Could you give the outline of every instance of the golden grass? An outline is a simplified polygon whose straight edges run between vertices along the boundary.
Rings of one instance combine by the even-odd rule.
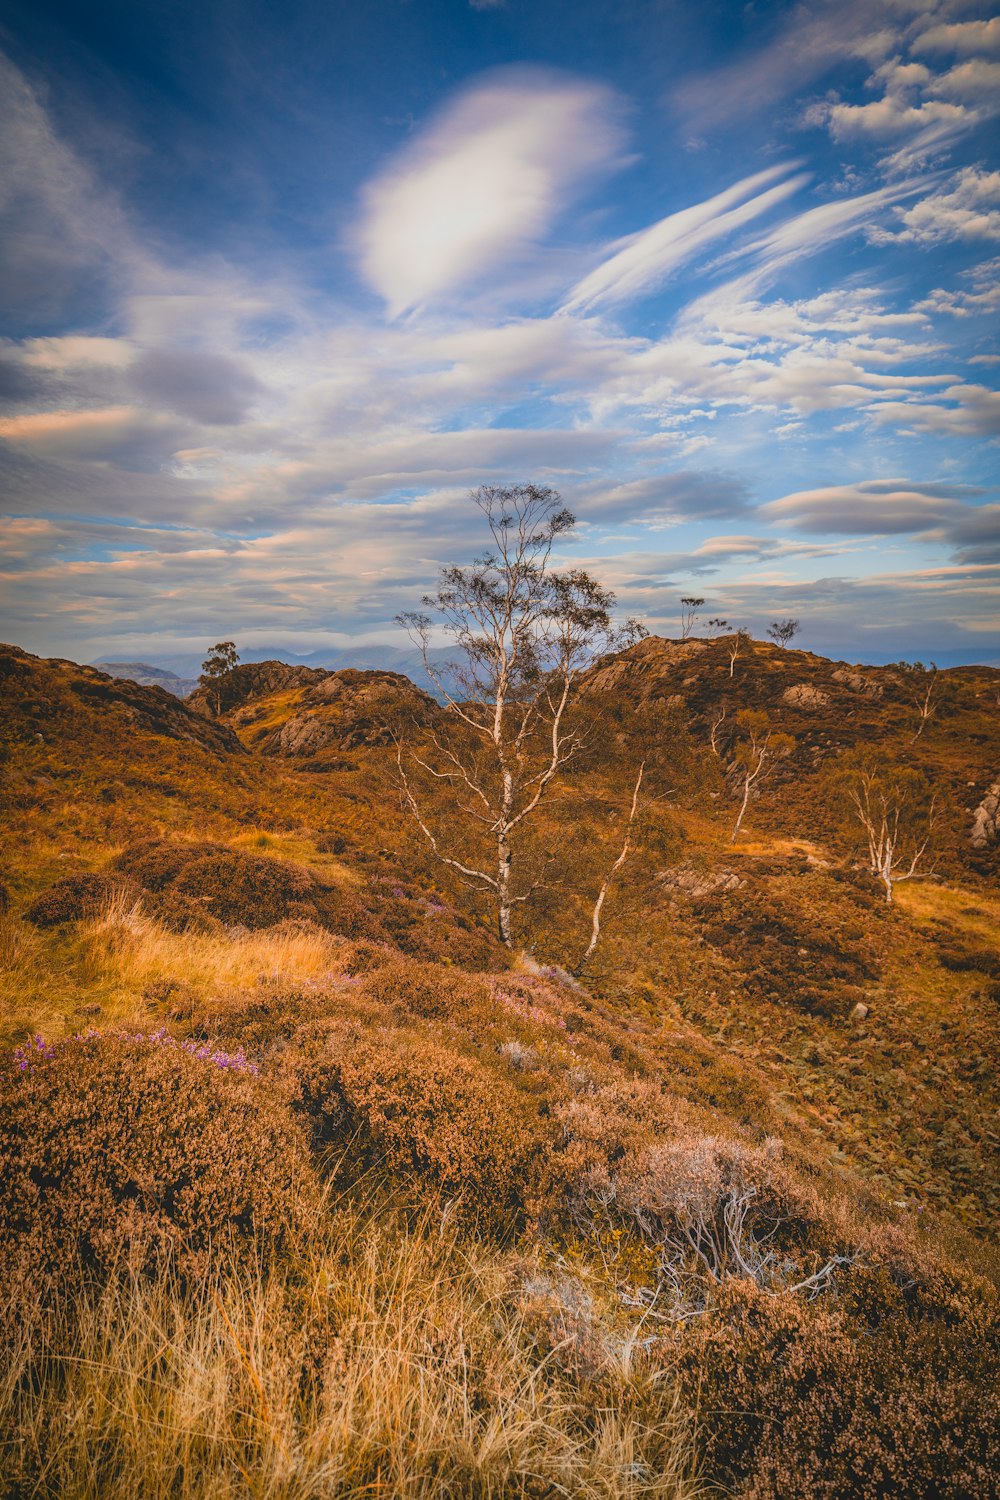
[[[440,1220],[409,1229],[400,1223],[364,1223],[339,1207],[326,1240],[299,1274],[263,1265],[186,1290],[167,1275],[155,1282],[123,1277],[48,1318],[18,1322],[15,1308],[3,1310],[12,1348],[0,1384],[0,1464],[15,1493],[67,1500],[321,1500],[537,1497],[573,1496],[585,1500],[690,1500],[706,1491],[694,1481],[690,1430],[669,1387],[641,1368],[629,1345],[612,1352],[589,1388],[574,1381],[556,1351],[538,1349],[508,1265],[481,1250],[463,1250]]]
[[[262,979],[292,983],[340,974],[346,943],[321,929],[290,923],[268,929],[210,934],[172,932],[144,912],[141,902],[122,892],[113,897],[98,916],[69,933],[41,933],[14,916],[0,916],[0,1011],[8,1037],[39,1029],[53,1036],[80,1028],[82,1014],[118,1021],[133,1020],[144,1013],[144,994],[156,984],[172,980],[199,997],[218,990],[254,988]]]
[[[144,913],[141,902],[121,894],[112,899],[98,917],[81,925],[81,981],[89,987],[135,990],[162,979],[175,979],[203,987],[252,985],[261,978],[310,978],[338,970],[344,943],[324,930],[288,923],[261,930],[232,932],[222,936],[193,933],[175,934]]]
[[[917,922],[947,921],[989,946],[995,946],[1000,928],[1000,899],[981,888],[960,887],[932,880],[915,880],[897,884],[894,890],[894,900],[898,907]]]

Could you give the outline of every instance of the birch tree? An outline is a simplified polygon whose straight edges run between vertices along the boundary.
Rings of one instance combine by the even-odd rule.
[[[741,652],[748,651],[752,645],[752,637],[746,629],[739,629],[728,639],[727,650],[729,661],[729,675],[730,679],[734,678],[735,664]]]
[[[422,610],[398,616],[422,652],[425,669],[445,708],[447,728],[432,735],[427,751],[398,749],[397,762],[404,802],[436,856],[491,901],[501,942],[513,947],[515,906],[528,900],[534,889],[521,878],[525,830],[559,775],[584,743],[579,729],[570,727],[569,713],[578,677],[596,657],[625,646],[646,632],[633,620],[618,630],[613,621],[614,595],[582,570],[554,571],[552,547],[573,529],[576,520],[552,489],[524,484],[516,487],[482,486],[470,497],[484,518],[491,545],[470,567],[444,567],[435,593],[424,598]],[[430,655],[434,634],[442,634],[456,646],[455,659],[443,668]],[[448,798],[434,798],[433,789],[449,792]]]
[[[927,864],[937,822],[937,799],[921,772],[895,763],[880,752],[861,752],[841,770],[840,785],[850,818],[862,833],[869,871],[882,884],[886,902],[892,904],[895,885],[906,880],[926,876],[934,872]]]
[[[745,710],[738,713],[736,721],[745,736],[736,744],[733,754],[733,776],[740,801],[740,807],[731,836],[732,844],[736,841],[752,795],[757,795],[761,785],[781,761],[791,754],[796,745],[793,738],[772,728],[765,713],[753,710]]]

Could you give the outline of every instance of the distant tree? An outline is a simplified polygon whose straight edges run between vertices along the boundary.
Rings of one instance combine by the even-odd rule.
[[[758,793],[761,785],[770,775],[780,761],[788,757],[796,747],[792,736],[773,730],[765,713],[754,710],[743,710],[735,717],[744,737],[735,745],[733,761],[733,778],[741,801],[730,842],[736,842],[751,796]]]
[[[421,650],[425,668],[447,712],[451,729],[435,735],[428,753],[396,751],[403,799],[437,858],[490,897],[501,942],[513,947],[513,909],[533,894],[520,875],[524,831],[556,777],[583,745],[582,733],[568,726],[568,714],[579,675],[601,654],[624,647],[647,632],[634,620],[617,629],[613,621],[614,595],[581,569],[558,573],[550,567],[553,544],[573,529],[576,521],[555,491],[530,484],[512,487],[483,486],[470,497],[485,519],[492,546],[469,567],[449,566],[442,570],[437,591],[423,600],[424,610],[399,616]],[[430,657],[431,635],[435,627],[454,641],[459,659],[444,670]],[[433,818],[426,805],[436,790],[450,793]],[[427,796],[413,785],[422,776]]]
[[[782,621],[773,621],[767,632],[768,636],[784,649],[790,642],[799,631],[799,621],[795,619],[789,619]]]
[[[205,688],[210,700],[214,702],[216,717],[221,715],[223,685],[227,676],[239,663],[239,657],[233,641],[222,641],[209,648],[209,654],[203,662],[198,684]]]
[[[711,617],[707,623],[707,627],[713,635],[718,635],[727,633],[730,628],[729,623],[725,618],[719,617]]]
[[[741,652],[749,650],[752,644],[752,637],[748,631],[741,628],[736,631],[730,639],[728,648],[729,660],[729,675],[731,680],[734,675],[735,664]]]
[[[917,727],[912,737],[913,741],[920,737],[928,721],[934,714],[937,706],[938,670],[933,662],[926,668],[922,662],[918,661],[911,663],[903,661],[896,664],[896,669],[902,677],[911,701],[917,711]]]
[[[681,640],[689,639],[693,631],[697,614],[706,601],[703,597],[689,596],[681,598],[682,609],[681,614]]]
[[[899,882],[932,874],[933,869],[923,869],[937,826],[937,798],[923,774],[912,768],[900,765],[883,751],[866,749],[844,758],[835,779],[849,824],[863,833],[869,871],[883,886],[886,903],[892,903],[894,886]]]

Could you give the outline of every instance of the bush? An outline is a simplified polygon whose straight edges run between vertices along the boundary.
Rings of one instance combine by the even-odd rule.
[[[25,919],[36,927],[49,928],[96,915],[119,892],[130,888],[131,882],[99,871],[61,878],[34,900],[25,912]]]
[[[495,1011],[488,981],[471,976],[457,969],[440,965],[403,959],[386,963],[366,979],[365,990],[370,999],[396,1013],[398,1018],[405,1019],[416,1016],[422,1019],[454,1021],[468,1028],[471,1019]]]
[[[300,1131],[240,1056],[182,1049],[163,1033],[142,1036],[93,1034],[51,1047],[40,1042],[19,1051],[0,1079],[0,1177],[6,1188],[0,1203],[0,1272],[7,1281],[32,1281],[42,1289],[63,1285],[88,1272],[106,1272],[123,1256],[134,1266],[149,1267],[167,1254],[193,1273],[205,1269],[211,1250],[232,1251],[256,1233],[276,1249],[289,1242],[303,1225],[317,1192]]]
[[[682,1371],[692,1401],[697,1399],[711,1466],[738,1483],[739,1493],[757,1500],[955,1500],[996,1495],[1000,1463],[1000,1409],[995,1312],[986,1327],[949,1325],[944,1319],[893,1317],[875,1325],[851,1320],[835,1305],[811,1304],[787,1295],[771,1296],[746,1279],[723,1285],[714,1311],[704,1320],[694,1320],[683,1335]]]
[[[399,1031],[352,1041],[344,1031],[304,1050],[290,1062],[293,1105],[311,1120],[316,1146],[344,1145],[349,1155],[344,1171],[377,1165],[403,1181],[429,1184],[450,1199],[457,1199],[462,1216],[497,1231],[522,1222],[536,1169],[539,1132],[523,1097],[512,1083],[475,1059],[461,1055],[414,1031]]]
[[[307,871],[282,861],[235,851],[228,850],[203,856],[185,865],[171,887],[178,894],[203,899],[212,916],[226,924],[258,929],[274,925],[289,917],[314,915],[315,909],[312,898],[317,883]]]
[[[168,886],[194,861],[227,852],[224,846],[208,842],[180,842],[172,840],[155,838],[141,841],[124,850],[115,862],[116,868],[131,876],[147,891],[160,892]]]

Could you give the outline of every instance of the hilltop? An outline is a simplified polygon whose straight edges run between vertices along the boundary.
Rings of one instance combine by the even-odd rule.
[[[399,673],[250,662],[229,675],[219,719],[210,704],[4,647],[3,1044],[20,1058],[0,1085],[0,1162],[13,1191],[0,1225],[0,1266],[15,1299],[29,1404],[0,1418],[22,1476],[40,1473],[29,1433],[126,1399],[110,1373],[96,1407],[80,1385],[81,1321],[45,1322],[49,1284],[71,1286],[76,1264],[103,1286],[125,1241],[147,1276],[117,1292],[137,1328],[153,1319],[173,1352],[143,1418],[169,1434],[202,1337],[222,1409],[249,1413],[198,1452],[207,1495],[233,1472],[279,1468],[274,1431],[303,1474],[333,1451],[349,1495],[393,1472],[404,1494],[445,1474],[452,1494],[694,1495],[693,1474],[763,1500],[989,1495],[994,1479],[996,1264],[1000,962],[995,823],[982,811],[1000,774],[996,669],[959,667],[917,684],[901,667],[859,667],[757,642],[731,662],[731,642],[645,640],[589,669],[574,707],[582,748],[547,807],[530,855],[546,879],[508,952],[477,895],[436,859],[406,811],[395,748],[432,745],[446,711]],[[920,768],[947,809],[933,879],[902,884],[888,907],[829,791],[841,756],[874,741]],[[731,843],[739,714],[749,708],[794,740]],[[595,891],[616,855],[637,760],[649,787],[634,848],[610,894],[601,946],[578,971]],[[67,1161],[84,1141],[88,1170],[29,1210],[41,1162]],[[133,1437],[109,1426],[98,1436],[137,1473]],[[220,1306],[242,1350],[258,1339],[251,1372],[234,1357]],[[215,1300],[183,1300],[210,1270]]]

